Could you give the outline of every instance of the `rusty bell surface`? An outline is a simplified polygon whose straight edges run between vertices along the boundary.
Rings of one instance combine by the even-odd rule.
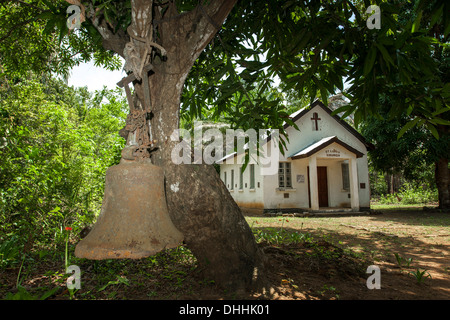
[[[76,246],[75,253],[76,257],[96,260],[107,259],[120,259],[124,258],[137,259],[152,255],[164,249],[176,247],[182,243],[183,236],[172,223],[167,209],[164,188],[164,176],[163,169],[148,162],[126,161],[122,160],[120,164],[111,167],[106,171],[105,192],[101,212],[91,232]]]

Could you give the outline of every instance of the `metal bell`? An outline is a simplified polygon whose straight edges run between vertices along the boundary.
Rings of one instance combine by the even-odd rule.
[[[106,171],[105,190],[104,197],[101,211],[96,223],[88,235],[77,244],[75,251],[77,257],[95,260],[108,259],[121,259],[125,258],[138,259],[153,255],[162,250],[180,245],[183,240],[183,236],[173,224],[168,213],[164,189],[164,176],[163,169],[148,162],[122,160],[120,164],[111,167]]]

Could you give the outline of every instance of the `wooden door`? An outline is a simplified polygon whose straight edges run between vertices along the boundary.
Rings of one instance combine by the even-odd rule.
[[[318,190],[319,206],[320,207],[328,207],[328,194],[327,173],[327,167],[317,167]]]
[[[327,173],[327,167],[321,166],[317,168],[318,189],[319,207],[328,207],[328,194]],[[309,165],[307,169],[308,179],[308,193],[309,207],[311,208],[310,186],[309,167]]]

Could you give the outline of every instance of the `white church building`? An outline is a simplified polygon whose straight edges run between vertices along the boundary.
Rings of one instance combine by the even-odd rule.
[[[236,202],[243,209],[258,209],[267,212],[292,212],[337,210],[348,211],[361,211],[370,209],[370,195],[367,153],[370,146],[358,132],[350,125],[336,116],[331,115],[331,110],[317,99],[310,107],[292,114],[291,118],[300,130],[285,124],[285,130],[289,139],[286,143],[284,156],[277,147],[274,153],[271,149],[267,153],[278,165],[278,170],[274,170],[269,174],[252,158],[242,173],[243,155],[237,153],[229,154],[220,161],[220,177]],[[270,149],[269,138],[266,144]]]

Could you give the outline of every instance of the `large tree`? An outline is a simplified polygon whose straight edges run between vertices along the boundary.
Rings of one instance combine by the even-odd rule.
[[[97,0],[83,1],[7,0],[1,2],[2,27],[0,33],[2,70],[7,75],[27,68],[23,65],[18,71],[14,67],[21,57],[37,56],[41,61],[30,60],[30,66],[39,71],[57,68],[61,72],[80,60],[95,59],[98,63],[113,67],[116,62],[114,54],[126,60],[126,69],[135,74],[133,108],[149,111],[150,143],[154,140],[152,161],[164,169],[166,182],[166,197],[170,215],[175,225],[184,235],[185,241],[196,257],[205,276],[228,288],[252,288],[256,284],[264,284],[264,256],[256,244],[249,226],[213,167],[206,165],[174,165],[170,153],[177,143],[169,138],[179,125],[180,109],[194,117],[207,108],[214,108],[217,116],[226,110],[233,125],[245,129],[278,128],[283,136],[283,122],[289,122],[285,108],[262,94],[277,76],[287,87],[315,98],[318,93],[326,103],[329,94],[344,89],[345,80],[351,85],[345,92],[351,103],[339,111],[353,113],[356,122],[366,114],[377,112],[379,92],[396,95],[396,108],[413,114],[432,130],[438,125],[449,125],[439,116],[448,111],[448,88],[437,75],[438,66],[431,56],[436,44],[441,47],[448,37],[448,2],[432,0],[428,24],[422,24],[419,17],[400,23],[397,17],[408,1],[376,2],[380,7],[380,30],[365,23],[370,15],[365,13],[371,3],[367,1],[282,1],[218,0],[204,1],[138,0],[124,1]],[[70,3],[81,7],[82,22],[79,29],[68,32],[66,10]],[[439,40],[427,34],[429,29],[436,25],[442,26],[445,37]],[[423,1],[408,9],[417,14],[426,9]],[[248,93],[256,88],[262,93],[258,97]],[[150,65],[152,70],[147,73],[142,66]],[[34,36],[33,43],[27,41],[27,35]]]
[[[448,97],[450,70],[450,52],[448,48],[448,28],[445,32],[445,23],[433,23],[433,8],[437,7],[435,3],[420,6],[409,2],[399,16],[399,23],[406,24],[413,18],[416,25],[426,26],[429,30],[423,33],[435,40],[431,44],[429,57],[437,67],[434,74],[430,79],[438,82],[432,85],[421,83],[423,93],[414,99],[419,102],[417,107],[410,106],[402,109],[402,97],[412,98],[412,94],[406,94],[401,90],[395,90],[386,94],[382,91],[379,95],[380,105],[375,116],[369,116],[363,122],[362,133],[377,145],[370,155],[375,167],[384,171],[402,172],[407,176],[413,171],[418,169],[421,163],[434,164],[435,170],[435,181],[439,196],[439,208],[450,209],[449,127],[450,113],[438,105],[442,103],[441,99],[421,101],[420,97],[425,97],[428,90],[439,90],[436,84],[441,83],[444,87],[444,102]],[[436,103],[438,106],[437,110],[427,110],[427,106],[423,102],[430,104]],[[428,118],[434,113],[440,117],[427,122]],[[416,6],[424,10],[413,10]],[[411,88],[417,88],[413,82]]]
[[[424,174],[429,171],[434,173],[434,181],[439,193],[441,200],[439,203],[443,208],[445,203],[443,200],[445,192],[448,192],[448,185],[445,185],[446,190],[442,187],[441,180],[445,177],[439,176],[446,173],[440,171],[438,167],[440,159],[449,159],[450,155],[450,135],[440,131],[438,140],[426,128],[420,127],[415,127],[401,133],[400,131],[411,121],[411,117],[405,114],[396,116],[395,119],[389,119],[387,112],[392,107],[390,100],[382,99],[382,106],[379,111],[382,119],[370,116],[363,120],[360,126],[360,133],[375,146],[370,153],[370,160],[373,166],[376,171],[386,173],[392,177],[396,174],[399,174],[408,181],[419,181],[424,178]],[[430,181],[420,181],[423,183],[432,183],[431,179]],[[397,137],[402,134],[401,139]],[[427,168],[434,168],[432,171]],[[395,188],[391,185],[392,190]]]

